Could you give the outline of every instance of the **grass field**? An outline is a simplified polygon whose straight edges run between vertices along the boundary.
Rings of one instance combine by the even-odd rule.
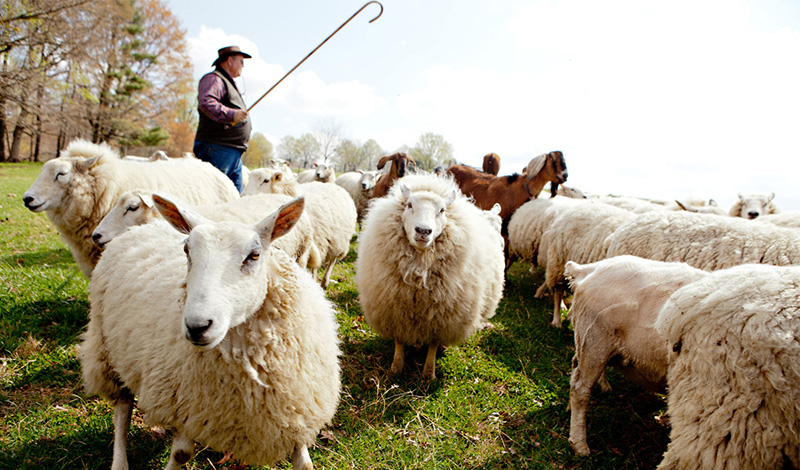
[[[429,383],[420,378],[426,349],[408,351],[405,373],[397,378],[388,374],[394,344],[372,332],[361,316],[354,276],[357,245],[354,239],[349,256],[335,269],[328,295],[337,306],[342,344],[342,392],[339,408],[331,426],[323,430],[310,454],[316,469],[649,469],[657,465],[668,441],[664,398],[646,393],[612,371],[608,376],[614,391],[606,393],[595,390],[588,414],[588,442],[594,453],[588,458],[575,457],[568,446],[569,414],[567,410],[573,341],[570,329],[557,330],[549,326],[550,300],[532,297],[543,276],[529,274],[527,265],[516,263],[508,274],[504,297],[493,320],[494,327],[479,332],[464,344],[447,348],[437,359],[437,379]],[[83,393],[76,347],[89,315],[88,284],[45,215],[30,213],[22,204],[22,195],[41,170],[41,164],[0,164],[0,429],[0,469],[110,469],[113,437],[112,409],[105,401]],[[136,410],[129,438],[128,456],[131,469],[155,469],[164,466],[169,453],[169,434],[148,428]],[[224,461],[222,453],[200,448],[186,469],[242,469],[241,462]],[[285,461],[278,468],[292,468]]]

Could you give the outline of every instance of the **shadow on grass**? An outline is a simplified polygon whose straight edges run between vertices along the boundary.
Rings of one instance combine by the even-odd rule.
[[[32,252],[28,252],[15,254],[2,258],[2,262],[12,267],[44,266],[61,267],[70,265],[75,266],[75,262],[69,250],[62,248],[57,249],[51,249]]]

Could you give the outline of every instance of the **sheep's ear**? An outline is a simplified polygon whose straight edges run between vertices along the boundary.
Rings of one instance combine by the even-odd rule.
[[[304,197],[301,196],[290,201],[283,205],[276,211],[268,216],[260,222],[256,224],[255,229],[261,238],[265,247],[273,241],[289,232],[294,226],[302,214],[304,207]]]
[[[455,201],[457,196],[457,193],[454,189],[447,194],[445,201],[446,207],[448,207]]]
[[[207,219],[189,210],[180,208],[175,202],[153,193],[152,198],[156,208],[163,217],[177,230],[188,235],[196,226],[206,223],[210,223]]]
[[[501,205],[499,203],[495,203],[491,209],[490,210],[491,213],[495,215],[499,215],[501,213],[502,209]]]
[[[709,199],[708,204],[708,206],[714,206],[714,207],[718,206],[718,203],[713,199]]]
[[[536,157],[531,160],[526,168],[527,172],[526,176],[528,180],[532,179],[541,171],[544,166],[547,156],[548,155],[544,154]]]
[[[365,173],[361,170],[358,170],[358,173],[363,175]]]
[[[318,165],[317,163],[313,163],[312,165],[315,169],[316,167],[317,169]]]
[[[680,200],[675,200],[679,207],[685,211],[698,213],[698,209],[695,208],[691,206],[683,204]]]
[[[742,193],[738,193],[738,197],[741,202],[743,199]]]
[[[773,192],[768,196],[767,201],[767,203],[771,202],[774,198],[775,197],[775,193]]]
[[[282,180],[283,176],[284,175],[280,172],[276,172],[273,176],[272,180],[275,182],[278,182]]]
[[[399,186],[399,188],[404,199],[406,201],[410,198],[411,194],[411,193],[410,189],[404,184],[402,182]]]
[[[149,208],[153,208],[154,207],[152,199],[150,196],[143,194],[137,194],[137,195],[141,201],[145,206]]]
[[[96,164],[97,164],[101,157],[100,155],[94,157],[77,160],[75,161],[74,166],[75,170],[79,172],[85,172]]]

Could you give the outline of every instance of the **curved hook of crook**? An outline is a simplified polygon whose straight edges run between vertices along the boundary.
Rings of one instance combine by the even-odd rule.
[[[380,6],[380,11],[377,16],[370,20],[369,23],[371,23],[378,19],[382,14],[383,12],[383,7],[381,3],[376,0],[372,0],[364,5],[356,14],[365,8],[370,4],[374,3]]]

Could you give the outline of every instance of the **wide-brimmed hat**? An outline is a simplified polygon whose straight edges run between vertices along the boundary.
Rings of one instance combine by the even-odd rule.
[[[211,65],[215,67],[225,60],[230,56],[235,55],[241,55],[245,58],[251,58],[251,55],[241,51],[238,46],[228,46],[218,50],[218,58]]]

